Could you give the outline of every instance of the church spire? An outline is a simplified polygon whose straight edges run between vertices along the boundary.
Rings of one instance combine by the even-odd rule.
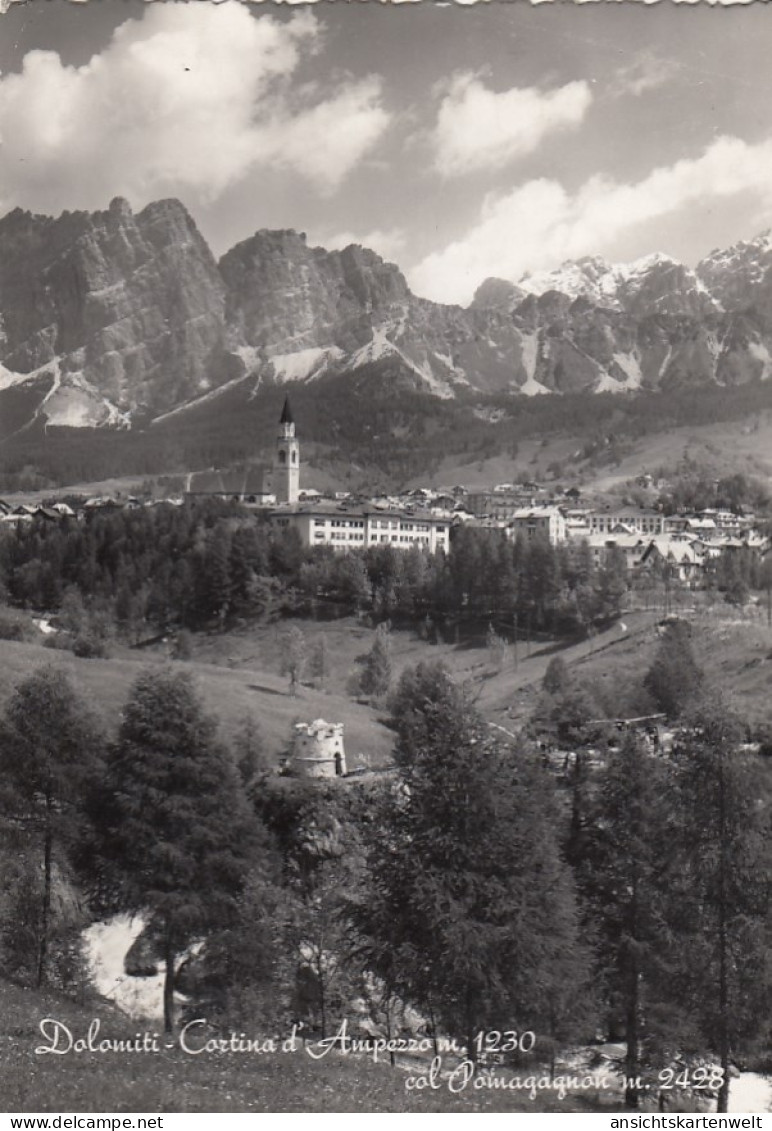
[[[295,432],[295,424],[290,405],[289,398],[285,397],[284,405],[279,424],[274,462],[273,487],[277,502],[294,504],[298,501],[299,489],[299,447]]]

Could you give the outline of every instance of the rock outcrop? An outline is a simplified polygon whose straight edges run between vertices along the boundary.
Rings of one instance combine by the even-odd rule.
[[[291,231],[259,231],[216,261],[183,205],[174,200],[155,202],[136,214],[119,198],[102,213],[65,213],[55,220],[16,209],[0,220],[0,439],[38,422],[44,425],[127,426],[217,398],[221,389],[240,389],[249,397],[258,385],[345,377],[384,359],[395,391],[402,386],[445,398],[493,393],[619,392],[717,384],[729,386],[768,376],[772,366],[772,235],[712,253],[693,270],[659,253],[622,267],[591,256],[515,281],[485,279],[467,310],[414,297],[398,267],[356,244],[337,252],[309,246],[304,234]]]
[[[45,405],[49,422],[81,423],[90,402],[95,423],[116,422],[116,410],[131,411],[143,403],[155,412],[205,391],[214,377],[223,342],[225,289],[214,258],[185,208],[175,200],[155,202],[135,216],[126,202],[116,198],[105,213],[65,213],[56,220],[15,209],[0,222],[0,361],[7,370],[22,375],[48,367],[56,376],[58,386]]]

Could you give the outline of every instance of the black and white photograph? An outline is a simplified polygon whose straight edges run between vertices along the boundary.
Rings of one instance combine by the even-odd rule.
[[[250,3],[239,0],[0,0],[0,1103],[11,1127],[179,1129],[175,1113],[565,1114],[596,1127],[763,1127],[772,1107],[772,23],[768,4],[546,2]]]

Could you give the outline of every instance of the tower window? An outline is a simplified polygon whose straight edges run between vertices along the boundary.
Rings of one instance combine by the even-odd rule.
[[[296,462],[297,454],[295,450],[293,450],[292,453],[292,463],[295,464]]]
[[[278,454],[279,456],[279,463],[283,465],[286,463],[286,453],[284,450],[280,450]]]

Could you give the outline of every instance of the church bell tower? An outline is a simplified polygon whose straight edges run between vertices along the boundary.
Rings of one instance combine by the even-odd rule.
[[[299,446],[295,434],[295,425],[288,397],[286,397],[280,420],[273,469],[273,486],[277,502],[294,504],[298,501],[299,487]]]

